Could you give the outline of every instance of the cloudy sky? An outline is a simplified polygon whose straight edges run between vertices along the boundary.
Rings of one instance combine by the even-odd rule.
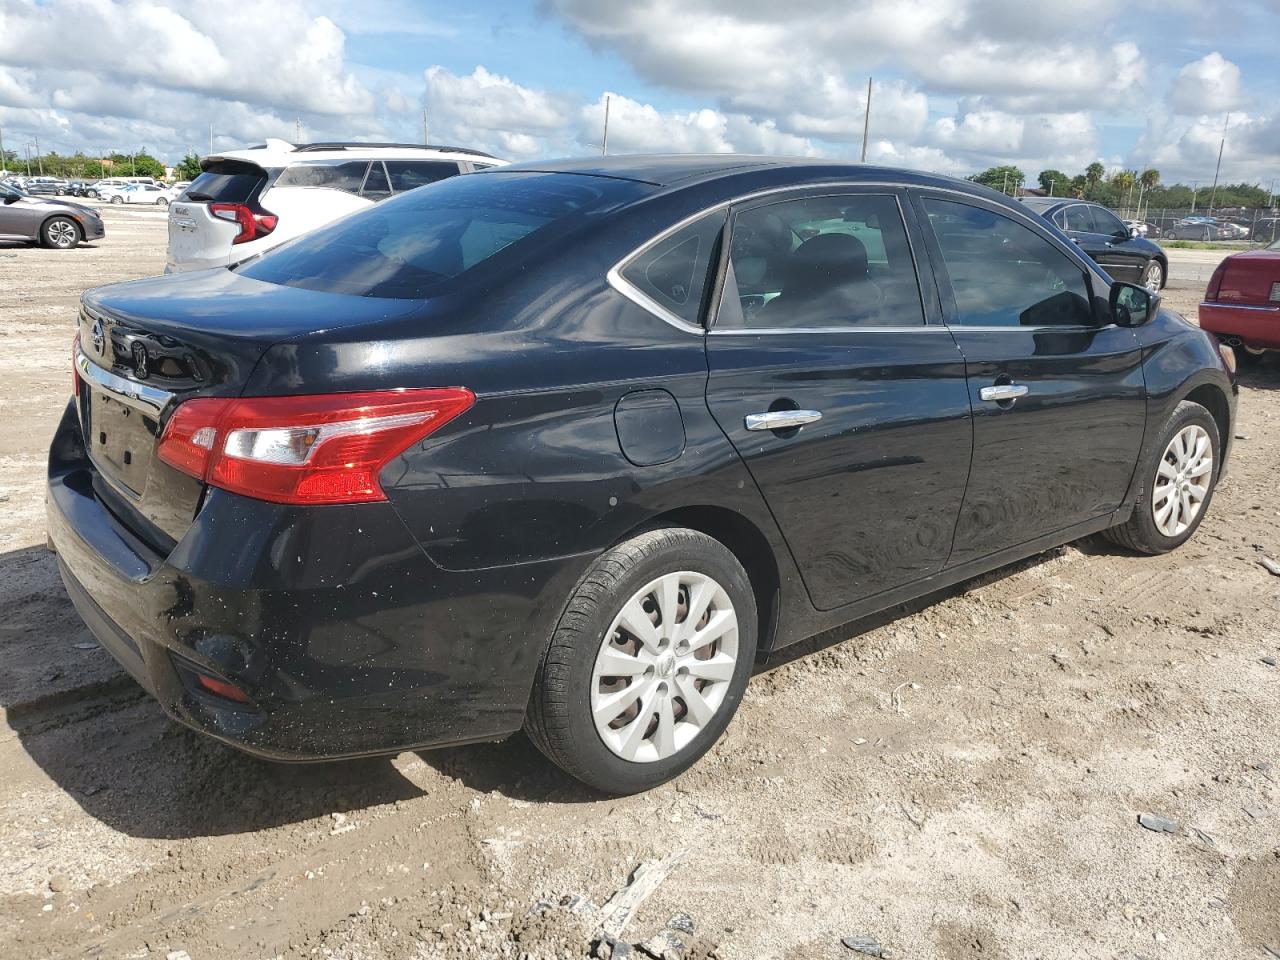
[[[1047,4],[1032,0],[566,0],[440,2],[424,0],[0,0],[0,129],[8,149],[38,138],[42,149],[101,151],[149,148],[171,162],[190,149],[207,153],[210,123],[220,151],[274,137],[314,139],[420,140],[425,107],[431,141],[480,147],[510,159],[591,153],[599,149],[605,96],[611,97],[609,152],[730,151],[858,157],[867,77],[875,76],[869,160],[963,175],[996,163],[1016,162],[1032,177],[1048,164],[1075,173],[1097,158],[1109,166],[1158,167],[1166,180],[1210,180],[1226,113],[1231,115],[1222,178],[1268,183],[1280,172],[1280,0],[1076,0]]]

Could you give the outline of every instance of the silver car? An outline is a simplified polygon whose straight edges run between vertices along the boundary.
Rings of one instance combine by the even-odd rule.
[[[0,240],[14,240],[38,243],[53,249],[72,249],[80,242],[100,239],[105,236],[105,227],[99,214],[89,207],[56,199],[36,197],[11,184],[0,185]]]

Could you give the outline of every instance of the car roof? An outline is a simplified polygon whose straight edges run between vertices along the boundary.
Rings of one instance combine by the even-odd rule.
[[[516,164],[503,167],[503,172],[524,171],[571,173],[637,181],[660,187],[685,186],[693,183],[717,180],[769,169],[790,171],[797,183],[836,178],[844,180],[874,182],[888,179],[904,183],[950,185],[959,183],[983,193],[985,188],[970,182],[912,170],[871,165],[849,161],[810,158],[725,154],[700,155],[692,154],[655,154],[561,159]]]
[[[327,142],[307,144],[294,144],[280,139],[269,139],[263,144],[243,149],[212,154],[202,159],[202,167],[210,162],[227,159],[246,161],[262,167],[285,167],[292,163],[307,161],[370,159],[394,154],[397,159],[424,159],[483,162],[501,166],[507,162],[481,151],[460,147],[414,144],[362,142]]]

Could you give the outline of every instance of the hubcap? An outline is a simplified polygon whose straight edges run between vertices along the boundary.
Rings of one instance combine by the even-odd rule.
[[[50,225],[49,230],[50,239],[57,246],[68,246],[74,240],[75,234],[75,230],[70,224],[63,221],[56,221]]]
[[[682,750],[712,721],[724,703],[737,665],[738,627],[735,611],[727,593],[716,581],[700,573],[686,571],[666,574],[641,588],[622,607],[603,638],[592,675],[590,704],[597,733],[610,752],[628,761],[643,763],[663,760]]]
[[[1211,440],[1203,427],[1193,424],[1185,427],[1172,438],[1159,464],[1153,486],[1152,511],[1157,529],[1167,537],[1176,537],[1185,532],[1201,511],[1212,481],[1213,459]]]

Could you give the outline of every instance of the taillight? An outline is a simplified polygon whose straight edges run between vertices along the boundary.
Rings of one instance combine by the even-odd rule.
[[[248,242],[270,234],[276,227],[278,220],[276,215],[263,212],[256,212],[247,205],[238,203],[211,203],[208,209],[215,217],[239,224],[240,231],[231,243],[236,244]]]
[[[307,396],[224,399],[201,398],[185,401],[175,409],[163,433],[156,453],[164,462],[211,485],[258,499],[291,504],[332,504],[370,502],[387,499],[377,477],[389,461],[474,405],[474,394],[463,387]]]
[[[1206,293],[1206,300],[1211,302],[1219,300],[1218,299],[1225,274],[1229,258],[1221,261],[1212,274]]]

